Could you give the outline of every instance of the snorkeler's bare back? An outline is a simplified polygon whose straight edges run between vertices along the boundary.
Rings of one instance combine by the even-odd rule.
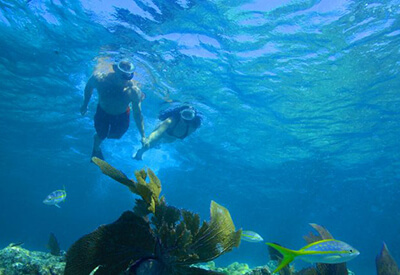
[[[111,73],[104,77],[96,77],[96,88],[98,92],[99,96],[99,103],[102,109],[106,112],[113,115],[117,115],[126,112],[127,109],[132,101],[134,102],[138,101],[138,91],[135,89],[132,80],[124,83],[118,80],[115,76],[115,74]]]

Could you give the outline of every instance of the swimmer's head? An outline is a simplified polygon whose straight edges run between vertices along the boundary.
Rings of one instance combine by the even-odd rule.
[[[181,118],[187,121],[190,121],[194,119],[196,115],[196,112],[194,108],[195,107],[189,106],[188,107],[184,109],[181,111],[180,112]]]
[[[126,60],[121,60],[117,65],[116,67],[118,70],[122,78],[126,80],[131,80],[133,77],[133,75],[135,68],[134,64],[130,61]]]

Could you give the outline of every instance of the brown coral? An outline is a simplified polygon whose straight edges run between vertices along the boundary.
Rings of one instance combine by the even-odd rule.
[[[377,274],[380,275],[400,275],[400,272],[398,267],[395,261],[391,255],[385,243],[383,243],[381,251],[377,256],[376,258],[376,262]]]
[[[70,247],[67,253],[65,274],[84,275],[88,274],[97,267],[102,266],[97,270],[96,275],[103,274],[118,274],[126,269],[131,261],[136,261],[142,258],[148,257],[152,257],[156,241],[147,222],[142,218],[135,215],[131,211],[127,211],[115,222],[111,224],[101,226],[91,233],[82,237]]]
[[[48,242],[47,247],[50,251],[51,254],[55,256],[60,256],[61,254],[61,253],[60,249],[59,244],[54,234],[52,232],[49,237],[49,238]]]
[[[67,254],[67,264],[65,274],[89,274],[93,269],[98,268],[95,274],[118,274],[126,269],[128,274],[183,274],[221,274],[216,272],[203,270],[190,265],[212,260],[240,245],[241,230],[236,231],[228,209],[212,201],[210,209],[211,221],[200,224],[200,217],[192,212],[167,205],[164,198],[159,198],[161,191],[161,183],[154,173],[149,169],[147,172],[143,170],[135,172],[137,182],[127,178],[125,174],[100,159],[92,158],[93,162],[98,165],[104,174],[125,185],[134,193],[142,197],[136,200],[134,211],[127,211],[113,224],[102,226],[93,232],[81,238],[70,248]],[[148,177],[150,182],[145,182]]]

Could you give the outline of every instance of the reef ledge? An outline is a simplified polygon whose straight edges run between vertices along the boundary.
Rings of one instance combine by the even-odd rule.
[[[36,251],[31,251],[23,248],[17,244],[12,243],[0,251],[0,275],[19,275],[24,274],[31,275],[29,274],[42,275],[60,275],[64,274],[65,264],[65,256],[55,256],[49,253]]]

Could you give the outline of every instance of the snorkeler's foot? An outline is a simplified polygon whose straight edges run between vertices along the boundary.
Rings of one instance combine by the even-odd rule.
[[[97,149],[93,148],[92,154],[91,158],[96,157],[102,160],[104,160],[104,157],[102,152],[100,148]]]
[[[140,149],[135,153],[137,154],[133,154],[132,157],[133,159],[138,160],[142,160],[143,151]]]

